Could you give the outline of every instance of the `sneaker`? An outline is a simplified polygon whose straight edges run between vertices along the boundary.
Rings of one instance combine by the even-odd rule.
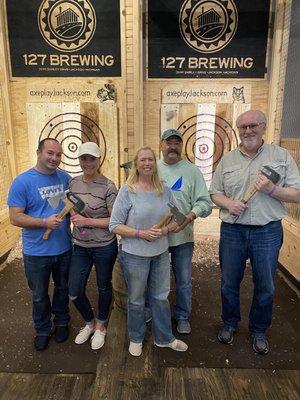
[[[223,325],[219,331],[217,337],[218,335],[218,340],[222,343],[226,344],[230,344],[233,343],[233,338],[235,330],[234,328],[228,325]]]
[[[253,333],[251,338],[252,342],[252,347],[255,352],[261,355],[264,355],[268,353],[269,351],[269,346],[268,341],[264,333]]]
[[[165,347],[170,348],[176,351],[183,352],[187,350],[188,349],[188,345],[182,341],[177,339],[176,339],[171,342],[166,344],[161,344],[155,343],[155,345],[162,348]]]
[[[78,344],[82,344],[88,340],[94,331],[94,327],[89,326],[91,325],[86,325],[85,327],[81,328],[80,332],[77,335],[75,339],[75,343]]]
[[[93,335],[91,338],[91,347],[93,350],[97,350],[101,348],[104,345],[105,341],[106,331],[101,331],[98,329],[96,330],[95,330]]]
[[[129,349],[129,353],[133,356],[140,356],[142,353],[142,343],[137,343],[130,341]]]
[[[69,330],[68,326],[56,326],[55,329],[54,335],[54,339],[57,343],[61,343],[66,341],[68,339],[69,335]]]
[[[42,351],[46,349],[48,345],[50,338],[50,336],[43,336],[37,335],[34,340],[34,346],[37,351]]]
[[[178,333],[183,334],[190,334],[191,332],[191,327],[188,319],[179,319],[177,325],[177,329]]]

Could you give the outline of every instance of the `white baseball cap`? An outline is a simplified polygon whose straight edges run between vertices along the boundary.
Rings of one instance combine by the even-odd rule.
[[[78,157],[79,157],[85,154],[91,155],[97,158],[100,158],[101,154],[101,152],[99,146],[94,142],[85,142],[80,145],[78,152]]]

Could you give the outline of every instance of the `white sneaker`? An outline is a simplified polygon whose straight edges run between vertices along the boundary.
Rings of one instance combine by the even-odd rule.
[[[162,347],[165,347],[170,348],[176,351],[184,352],[185,351],[188,349],[188,345],[184,342],[180,340],[176,339],[171,342],[166,344],[159,344],[155,343],[156,346],[164,348]]]
[[[129,353],[133,356],[140,356],[142,353],[142,343],[137,343],[130,341],[129,349]]]
[[[77,335],[75,339],[75,343],[78,344],[82,344],[88,340],[91,335],[94,331],[94,327],[92,327],[89,325],[85,325],[85,327],[81,328],[79,333]]]
[[[105,341],[106,331],[101,331],[98,329],[96,330],[95,330],[93,335],[91,338],[91,347],[93,350],[97,350],[101,348],[104,345]]]

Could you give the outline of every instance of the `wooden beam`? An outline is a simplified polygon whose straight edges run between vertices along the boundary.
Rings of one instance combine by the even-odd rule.
[[[276,4],[273,42],[272,49],[273,47],[271,66],[270,85],[268,107],[268,127],[266,137],[266,141],[269,143],[280,144],[282,108],[285,80],[285,74],[288,50],[288,41],[290,25],[292,0],[277,0]]]
[[[134,100],[134,145],[135,153],[138,148],[142,146],[144,142],[143,131],[143,68],[142,31],[143,26],[142,21],[143,12],[142,11],[142,0],[133,0],[133,36],[134,40],[133,51],[133,74],[134,84],[133,88]]]
[[[13,134],[12,120],[10,95],[9,86],[9,72],[8,67],[9,63],[8,58],[8,47],[7,49],[8,38],[6,34],[4,17],[5,15],[5,8],[3,2],[1,2],[0,7],[0,85],[2,97],[2,104],[4,119],[4,127],[5,129],[4,134],[6,138],[6,142],[9,164],[9,169],[12,177],[14,178],[16,175],[16,161]]]

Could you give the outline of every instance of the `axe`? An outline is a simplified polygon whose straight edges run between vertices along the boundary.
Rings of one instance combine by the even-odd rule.
[[[58,217],[62,219],[63,218],[73,209],[80,213],[84,210],[85,206],[85,203],[76,195],[68,190],[64,191],[66,192],[61,192],[49,199],[48,198],[48,203],[50,204],[52,208],[56,208],[58,205],[60,200],[62,200],[63,201],[65,205],[63,209],[59,212]],[[46,240],[48,239],[53,229],[47,228],[43,235],[43,239]]]
[[[260,172],[269,179],[272,183],[276,185],[279,181],[281,177],[276,171],[269,166],[263,166]],[[255,187],[251,187],[245,194],[242,200],[240,201],[245,204],[257,193],[257,189]],[[238,215],[234,218],[233,222],[235,223],[241,215]]]
[[[122,164],[120,164],[120,168],[123,168],[125,173],[125,177],[128,178],[129,174],[130,171],[128,171],[132,168],[133,162],[131,161],[127,162],[126,162]]]
[[[170,203],[168,203],[170,210],[166,215],[161,218],[157,225],[158,228],[161,228],[167,224],[170,219],[174,216],[176,221],[179,224],[177,225],[182,225],[185,221],[186,220],[186,216],[174,205],[173,205]]]

